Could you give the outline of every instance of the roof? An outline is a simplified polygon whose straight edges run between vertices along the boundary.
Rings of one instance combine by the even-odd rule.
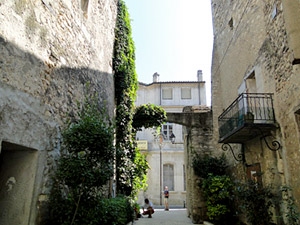
[[[178,84],[176,83],[181,84],[187,83],[185,84],[194,83],[205,83],[205,81],[162,81],[160,82],[155,82],[148,84],[141,82],[139,82],[140,85],[149,86],[157,84]]]

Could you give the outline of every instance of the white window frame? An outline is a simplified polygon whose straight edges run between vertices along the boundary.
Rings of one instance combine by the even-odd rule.
[[[171,138],[170,137],[173,132],[174,134],[174,124],[170,123],[166,123],[162,125],[161,130],[161,134],[163,134],[164,141],[165,140],[171,141]]]
[[[173,88],[163,88],[162,91],[162,99],[165,100],[172,100],[173,98]],[[170,93],[170,94],[168,93],[169,91]]]
[[[187,87],[182,87],[181,90],[181,99],[185,99],[184,100],[188,99],[192,99],[192,93],[191,88]],[[189,92],[188,96],[189,95],[190,96],[185,97],[183,93],[187,93],[188,90]]]

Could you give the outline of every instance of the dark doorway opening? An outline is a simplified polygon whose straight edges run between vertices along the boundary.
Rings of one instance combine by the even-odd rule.
[[[30,217],[31,205],[33,197],[33,191],[34,187],[37,163],[38,155],[37,151],[26,147],[6,142],[2,142],[1,146],[0,161],[0,224],[19,225],[27,225],[31,223],[29,221]]]

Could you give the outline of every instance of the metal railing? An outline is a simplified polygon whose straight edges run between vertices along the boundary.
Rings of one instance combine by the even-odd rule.
[[[246,124],[275,124],[275,118],[273,104],[273,94],[267,93],[241,93],[238,97],[218,118],[219,128],[219,134],[221,138],[238,129]]]

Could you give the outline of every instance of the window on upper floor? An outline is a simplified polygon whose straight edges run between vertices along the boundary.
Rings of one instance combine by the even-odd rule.
[[[172,137],[171,136],[173,133],[173,124],[165,123],[167,124],[164,124],[163,123],[161,132],[163,135],[164,140],[170,140],[170,142]]]
[[[181,99],[191,99],[191,88],[181,88]]]
[[[170,100],[173,99],[173,89],[171,88],[163,88],[162,91],[162,99],[166,100]]]
[[[167,186],[169,191],[174,191],[174,166],[171,164],[164,164],[163,167],[163,187]]]

